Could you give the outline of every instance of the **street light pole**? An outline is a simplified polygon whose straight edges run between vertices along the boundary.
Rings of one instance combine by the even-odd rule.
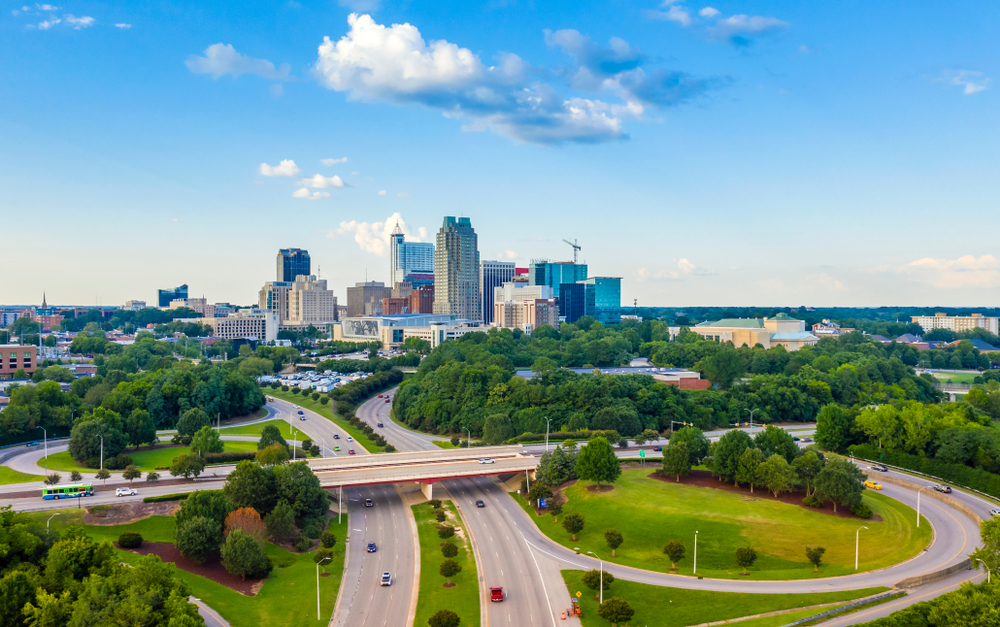
[[[759,410],[759,408],[752,409],[754,410],[745,409],[749,414],[750,412],[750,428],[752,432],[753,426],[753,416],[755,412]]]
[[[44,457],[46,461],[46,470],[47,468],[47,430],[43,427],[39,426],[38,428],[43,430],[44,452],[45,450]]]
[[[49,532],[49,524],[52,519],[56,516],[60,515],[60,513],[56,512],[58,513],[55,513],[47,519],[46,526],[46,535],[48,538]]]
[[[101,440],[101,444],[100,455],[101,459],[100,464],[100,469],[103,470],[103,436],[98,436]]]
[[[859,543],[859,534],[861,529],[868,529],[867,525],[862,527],[858,528],[856,532],[856,551],[855,570],[859,569],[858,568]]]
[[[332,560],[332,557],[328,557],[323,559],[316,563],[316,571],[317,593],[317,620],[321,620],[320,611],[320,600],[319,577],[319,568],[322,563],[328,560]]]
[[[696,574],[697,570],[697,548],[698,532],[696,529],[695,533],[694,554],[693,574]]]
[[[468,432],[467,448],[471,448],[471,430],[467,428],[463,429]]]
[[[920,501],[921,491],[928,486],[922,486],[917,491],[917,523],[916,525],[919,529],[920,523]]]
[[[600,564],[600,584],[599,588],[600,592],[600,604],[603,604],[603,560],[595,553],[591,551],[587,552],[592,555],[599,560]]]
[[[983,566],[987,571],[988,579],[987,583],[990,584],[991,580],[991,572],[988,566],[983,561],[983,560],[977,558],[977,562],[978,561],[983,564]]]
[[[338,524],[342,523],[341,522],[342,516],[342,485],[338,487]]]
[[[547,423],[546,438],[546,452],[550,451],[549,450],[549,434],[550,422],[551,422],[550,418],[545,417],[545,419]]]

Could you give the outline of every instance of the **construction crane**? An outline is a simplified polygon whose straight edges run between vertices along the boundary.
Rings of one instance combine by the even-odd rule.
[[[571,242],[567,239],[562,240],[573,248],[574,256],[574,264],[577,263],[578,257],[578,251],[581,250],[581,246],[577,244],[577,240],[575,239]]]

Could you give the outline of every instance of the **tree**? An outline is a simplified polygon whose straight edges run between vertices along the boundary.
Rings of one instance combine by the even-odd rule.
[[[325,565],[333,559],[334,552],[328,548],[320,548],[314,552],[313,559],[314,563],[323,567],[325,573]]]
[[[327,530],[323,532],[320,539],[321,545],[325,548],[333,548],[336,543],[336,535],[331,530]]]
[[[721,437],[714,448],[712,456],[712,463],[713,473],[724,480],[732,480],[736,486],[740,485],[736,478],[740,457],[746,449],[753,447],[753,441],[747,433],[741,430],[731,430]]]
[[[192,436],[196,433],[203,427],[210,426],[210,420],[208,416],[202,409],[195,407],[184,413],[178,421],[176,427],[179,434],[184,435]]]
[[[764,462],[764,455],[759,449],[753,448],[748,448],[743,451],[739,458],[735,480],[741,483],[746,483],[750,485],[752,494],[754,486],[762,483],[760,471],[760,467]]]
[[[807,559],[814,567],[814,572],[817,572],[822,562],[822,558],[826,549],[822,547],[813,547],[815,548],[806,547],[805,551]]]
[[[72,428],[69,445],[69,450],[71,457],[79,462],[92,458],[99,458],[102,452],[102,436],[104,458],[114,457],[123,451],[129,441],[123,431],[124,423],[120,415],[116,412],[98,406],[90,413],[78,418]]]
[[[782,455],[789,464],[799,455],[800,450],[793,438],[786,430],[769,424],[764,431],[758,433],[754,438],[755,447],[761,450],[765,458],[767,458],[776,453]]]
[[[428,620],[429,627],[459,627],[461,619],[454,611],[444,609],[446,610],[441,610],[432,615]],[[416,338],[407,338],[408,341]]]
[[[222,563],[227,572],[233,575],[238,575],[245,580],[247,576],[254,578],[262,578],[267,576],[273,567],[260,543],[252,537],[244,534],[241,530],[237,529],[228,535],[221,551],[222,557]]]
[[[204,562],[212,553],[218,549],[222,539],[222,527],[217,521],[200,516],[195,516],[176,526],[175,533],[175,544],[181,554],[200,564]]]
[[[890,405],[883,405],[875,409],[865,409],[856,417],[854,422],[857,428],[878,441],[879,448],[885,447],[891,450],[896,449],[896,443],[900,428],[899,413],[897,409]]]
[[[663,470],[664,474],[675,476],[678,483],[681,475],[686,476],[690,473],[691,466],[688,442],[682,441],[670,444],[663,449]]]
[[[850,441],[850,430],[853,422],[848,412],[835,403],[831,403],[824,406],[817,415],[817,423],[815,437],[816,442],[824,449],[836,452],[843,452]]]
[[[292,538],[295,534],[295,511],[287,501],[281,500],[264,519],[266,528],[271,537],[280,540],[287,540]]]
[[[666,554],[671,562],[671,570],[677,570],[676,563],[682,560],[685,556],[685,549],[682,544],[675,540],[671,540],[664,546],[663,553]]]
[[[502,443],[515,436],[515,429],[509,417],[505,414],[494,414],[486,418],[483,428],[483,432],[482,439],[485,444],[493,445]]]
[[[80,472],[73,470],[75,471],[71,471],[71,473],[70,478],[72,482],[78,482],[82,480],[82,475]]]
[[[757,552],[751,547],[739,547],[736,551],[736,562],[742,569],[745,576],[747,573],[747,569],[753,565],[757,558]]]
[[[153,483],[157,482],[160,478],[159,474],[155,472],[148,472],[146,476],[146,481],[149,483]]]
[[[582,578],[583,583],[590,589],[595,591],[595,599],[597,599],[599,590],[603,584],[603,589],[608,590],[615,579],[611,573],[601,571],[596,569],[585,572]]]
[[[235,507],[249,507],[264,515],[270,512],[277,502],[276,487],[273,472],[249,460],[239,462],[234,470],[227,477],[223,492],[228,500]]]
[[[462,569],[460,565],[454,560],[449,558],[443,561],[439,568],[439,572],[441,576],[445,577],[450,584],[450,579],[459,573]]]
[[[745,366],[742,356],[730,345],[724,345],[711,356],[703,361],[703,373],[706,378],[723,389],[729,389],[733,382],[745,373]]]
[[[1000,517],[993,517],[980,523],[980,533],[983,546],[972,553],[970,556],[973,562],[973,566],[977,569],[979,568],[979,562],[975,560],[982,560],[991,572],[1000,572]]]
[[[441,539],[447,539],[453,537],[455,534],[455,527],[444,525],[446,526],[438,526],[438,534]]]
[[[267,530],[263,521],[257,511],[252,508],[244,507],[233,510],[226,518],[224,524],[224,533],[227,535],[237,528],[245,534],[254,538],[259,542],[263,542],[267,536]]]
[[[260,440],[257,445],[257,450],[262,450],[275,443],[279,443],[282,445],[287,446],[287,442],[282,436],[278,427],[274,425],[267,425],[262,428]]]
[[[791,491],[795,477],[794,471],[783,456],[778,453],[774,453],[762,463],[758,467],[758,473],[762,484],[777,498],[781,492],[786,492]]]
[[[814,483],[816,478],[823,467],[823,461],[815,450],[808,450],[792,462],[792,467],[799,481],[803,484],[806,489],[807,496],[811,494],[815,491]]]
[[[537,507],[539,499],[551,499],[553,495],[551,488],[543,483],[536,481],[531,487],[530,491],[528,493],[528,500],[530,504]]]
[[[192,451],[203,456],[207,453],[219,453],[223,452],[224,446],[218,431],[207,426],[202,428],[192,436],[190,447]]]
[[[130,445],[137,447],[142,444],[151,443],[156,440],[156,427],[154,419],[148,411],[144,409],[133,409],[125,421],[124,430]]]
[[[102,468],[97,471],[96,475],[96,479],[102,480],[106,486],[106,480],[112,476],[109,470],[104,468]]]
[[[296,514],[296,518],[317,517],[325,515],[329,508],[330,501],[328,495],[322,488],[318,478],[311,470],[306,462],[302,461],[273,468],[277,498],[286,500],[292,507]]]
[[[189,453],[175,458],[171,467],[170,472],[172,476],[182,476],[185,478],[198,477],[205,467],[205,461],[201,456],[195,453]]]
[[[635,444],[639,446],[646,444],[647,442],[656,441],[660,438],[659,432],[651,429],[645,429],[634,437]]]
[[[51,473],[53,474],[46,475],[44,482],[47,485],[54,485],[58,484],[61,480],[61,475],[55,473]]]
[[[275,443],[265,448],[258,450],[256,456],[256,460],[260,465],[272,467],[281,465],[287,463],[290,458],[288,448],[280,443]]]
[[[536,471],[537,481],[553,486],[557,486],[569,480],[577,478],[575,467],[577,457],[575,441],[572,448],[567,448],[566,444],[556,446],[554,450],[543,453]]]
[[[621,475],[621,466],[610,443],[604,437],[597,437],[590,440],[586,446],[579,453],[576,465],[576,472],[580,480],[589,480],[594,481],[600,486],[601,482],[612,483]]]
[[[616,550],[623,542],[623,537],[621,533],[615,529],[607,529],[604,534],[605,539],[607,544],[612,551],[612,557],[615,557]]]
[[[708,456],[710,442],[701,430],[693,426],[686,426],[671,433],[670,444],[685,442],[688,446],[691,466],[699,465],[704,458]]]
[[[851,507],[860,502],[866,476],[860,469],[848,460],[840,459],[830,459],[815,478],[815,492],[833,501],[835,513],[838,504],[847,507]]]
[[[122,475],[123,479],[127,480],[131,483],[136,479],[140,478],[142,473],[134,465],[128,465],[124,470]]]
[[[442,554],[447,558],[455,558],[458,554],[458,548],[454,543],[450,542],[446,542],[442,544]]]
[[[572,540],[576,542],[576,534],[583,530],[585,524],[585,520],[581,514],[575,512],[571,512],[563,517],[562,526],[568,532],[572,534]]]
[[[612,627],[630,621],[635,612],[627,601],[619,597],[613,597],[604,601],[599,607],[597,612],[600,617],[611,622]]]

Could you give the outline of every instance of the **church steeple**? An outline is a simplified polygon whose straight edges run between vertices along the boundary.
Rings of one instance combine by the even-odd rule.
[[[43,302],[41,307],[44,309],[48,307],[47,306],[45,293],[43,290]]]

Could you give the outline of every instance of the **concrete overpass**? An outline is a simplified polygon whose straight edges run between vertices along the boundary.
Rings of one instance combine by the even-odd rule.
[[[537,457],[522,453],[522,448],[518,446],[482,447],[470,449],[444,449],[437,451],[424,451],[381,454],[376,456],[323,458],[306,460],[323,487],[339,487],[414,482],[421,485],[421,490],[428,499],[432,498],[432,485],[439,481],[456,478],[527,472],[532,478],[539,461]],[[478,461],[488,456],[494,463],[484,464]]]

